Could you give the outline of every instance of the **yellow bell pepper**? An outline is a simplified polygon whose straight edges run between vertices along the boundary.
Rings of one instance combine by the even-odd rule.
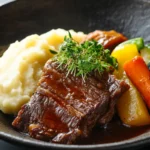
[[[117,59],[119,64],[118,69],[118,70],[113,73],[117,76],[117,78],[125,80],[130,86],[130,89],[125,93],[123,95],[118,101],[117,103],[117,107],[118,113],[123,123],[128,125],[131,126],[140,126],[150,124],[150,116],[146,106],[141,96],[137,90],[128,78],[125,73],[123,69],[123,66],[125,62],[130,60],[136,56],[138,56],[140,55],[138,51],[137,46],[134,44],[129,44],[125,45],[122,45],[118,47],[112,52],[112,56],[116,58]]]
[[[111,55],[117,59],[118,63],[118,70],[115,70],[114,74],[118,77],[116,78],[122,79],[124,71],[123,68],[124,63],[129,60],[130,60],[136,56],[139,56],[140,55],[135,44],[127,44],[129,45],[124,45],[116,47],[113,51]]]

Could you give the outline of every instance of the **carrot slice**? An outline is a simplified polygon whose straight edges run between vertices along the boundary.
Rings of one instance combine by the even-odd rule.
[[[144,100],[150,110],[150,70],[149,72],[148,68],[143,59],[141,56],[137,56],[135,57],[131,60],[126,62],[123,67],[127,75],[131,81],[136,87],[141,94],[144,99]]]

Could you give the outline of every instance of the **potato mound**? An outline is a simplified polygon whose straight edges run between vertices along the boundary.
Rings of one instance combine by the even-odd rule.
[[[52,30],[46,33],[39,36],[40,35],[32,35],[27,37],[21,41],[16,41],[15,43],[11,44],[9,48],[8,48],[0,59],[0,110],[5,113],[10,114],[16,114],[19,110],[23,104],[27,103],[30,99],[31,96],[34,92],[37,86],[37,83],[42,73],[42,69],[47,60],[54,56],[50,53],[49,49],[53,49],[57,50],[64,39],[64,36],[68,34],[69,33],[65,30],[61,29],[56,29],[58,30]],[[72,37],[78,42],[82,41],[85,36],[86,35],[81,32],[77,32],[77,33],[71,30]]]

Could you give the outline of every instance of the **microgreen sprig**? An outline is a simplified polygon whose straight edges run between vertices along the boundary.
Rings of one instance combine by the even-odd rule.
[[[110,51],[107,49],[104,50],[103,46],[96,41],[95,40],[87,41],[86,41],[81,44],[77,42],[74,40],[69,31],[69,35],[67,36],[65,36],[63,44],[61,45],[57,54],[55,55],[54,60],[58,62],[59,63],[59,67],[65,67],[66,70],[67,68],[67,75],[70,74],[74,75],[75,76],[81,76],[84,78],[90,73],[94,71],[98,71],[100,74],[104,72],[105,71],[109,72],[113,69],[116,69],[118,66],[117,60],[113,57],[110,55]]]

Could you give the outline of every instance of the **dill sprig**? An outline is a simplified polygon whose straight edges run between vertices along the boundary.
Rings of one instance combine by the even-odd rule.
[[[77,42],[74,40],[69,31],[69,36],[65,36],[63,44],[61,45],[57,54],[55,55],[54,60],[58,62],[59,63],[59,67],[63,67],[63,68],[67,69],[67,75],[70,74],[71,74],[75,76],[81,76],[84,78],[89,74],[94,71],[98,71],[100,74],[104,72],[105,71],[109,72],[118,67],[118,64],[116,59],[110,55],[110,51],[107,49],[104,50],[103,46],[96,41],[95,40],[89,41],[85,41],[85,42],[81,44]]]

